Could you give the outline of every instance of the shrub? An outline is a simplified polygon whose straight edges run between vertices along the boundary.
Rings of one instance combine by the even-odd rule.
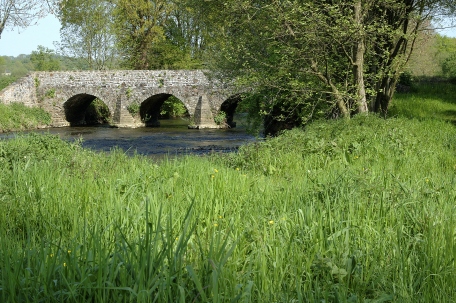
[[[214,118],[214,122],[218,125],[224,125],[222,124],[226,123],[226,113],[223,111],[219,111],[215,117]]]

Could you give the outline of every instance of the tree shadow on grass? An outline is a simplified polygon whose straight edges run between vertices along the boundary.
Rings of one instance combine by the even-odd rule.
[[[434,83],[430,82],[417,83],[419,84],[412,91],[422,98],[429,98],[438,99],[445,103],[456,104],[456,85],[448,82],[438,82]]]
[[[456,110],[447,110],[442,112],[442,113],[445,117],[445,121],[446,120],[450,122],[454,125],[456,126]]]

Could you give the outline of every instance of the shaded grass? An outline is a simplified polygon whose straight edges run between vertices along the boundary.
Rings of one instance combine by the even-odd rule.
[[[45,126],[50,124],[51,120],[50,114],[46,112],[40,108],[31,108],[26,106],[21,103],[12,103],[8,105],[0,104],[0,132],[5,132],[17,130],[32,129],[39,127]]]
[[[394,97],[389,112],[389,117],[397,117],[395,116],[421,119],[437,119],[449,121],[456,124],[456,85],[451,83],[441,82],[420,82],[414,84],[410,93],[397,93]]]
[[[456,294],[455,246],[456,228],[456,130],[449,124],[438,120],[382,119],[374,117],[358,117],[349,121],[316,122],[303,130],[288,131],[278,138],[242,147],[239,153],[208,158],[187,157],[162,161],[159,165],[144,157],[128,157],[119,150],[108,154],[98,154],[61,141],[57,137],[32,135],[0,143],[0,203],[0,297],[3,302],[347,302],[455,302]]]

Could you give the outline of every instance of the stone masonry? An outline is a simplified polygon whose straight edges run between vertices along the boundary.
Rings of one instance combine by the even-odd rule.
[[[84,119],[84,114],[87,107],[95,98],[102,100],[109,108],[112,118],[112,124],[119,127],[135,127],[146,124],[153,125],[158,122],[158,118],[160,107],[171,94],[181,100],[188,111],[196,128],[217,128],[213,118],[220,110],[223,103],[229,99],[235,93],[231,93],[218,82],[212,81],[200,70],[166,70],[146,71],[118,70],[111,71],[34,72],[19,80],[0,92],[0,101],[7,104],[13,102],[21,102],[28,106],[36,106],[41,107],[51,113],[52,119],[52,126],[61,126],[76,125]],[[133,105],[139,106],[141,118],[148,117],[147,122],[143,119],[134,118],[127,109]]]

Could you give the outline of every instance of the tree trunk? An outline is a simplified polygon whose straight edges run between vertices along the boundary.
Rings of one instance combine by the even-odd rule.
[[[355,23],[358,25],[359,35],[358,40],[353,53],[353,73],[355,81],[355,85],[357,90],[357,113],[368,113],[368,108],[366,94],[364,79],[364,62],[365,46],[363,28],[363,23],[361,9],[361,1],[358,1],[354,6]]]
[[[374,106],[374,111],[381,114],[385,119],[388,111],[389,104],[391,100],[394,93],[395,88],[397,81],[397,79],[386,76],[382,79],[381,85],[381,89],[378,92],[376,98]]]

